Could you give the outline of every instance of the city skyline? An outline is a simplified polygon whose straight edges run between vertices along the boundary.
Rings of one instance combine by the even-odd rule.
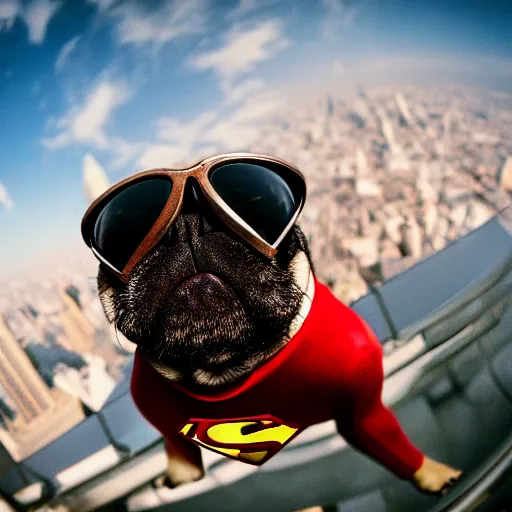
[[[81,239],[80,222],[89,204],[110,185],[137,171],[153,167],[185,165],[219,152],[246,151],[275,155],[296,165],[306,177],[308,196],[298,223],[308,240],[317,279],[327,284],[336,298],[349,306],[389,280],[485,224],[512,200],[512,49],[510,37],[510,8],[503,2],[382,0],[224,0],[0,0],[0,323],[0,441],[15,461],[25,460],[91,416],[116,402],[116,422],[135,411],[121,411],[118,400],[128,385],[136,346],[108,322],[98,295],[96,277],[99,263]],[[387,355],[404,341],[393,338],[383,345]],[[109,440],[111,427],[97,415]],[[81,481],[92,476],[70,468]]]
[[[354,92],[359,84],[367,87],[375,82],[466,82],[502,90],[510,89],[512,70],[505,4],[498,2],[491,6],[480,2],[424,3],[326,0],[318,3],[267,0],[258,3],[247,0],[228,2],[207,1],[150,3],[106,1],[73,2],[1,0],[0,5],[0,47],[7,50],[0,53],[0,105],[2,150],[0,157],[0,238],[10,241],[0,256],[0,277],[23,271],[37,260],[68,249],[80,251],[79,222],[87,206],[82,187],[82,160],[88,152],[106,169],[111,183],[148,166],[173,164],[220,151],[246,149],[265,131],[267,121],[280,111],[324,90]]]
[[[94,287],[83,272],[83,264],[76,263],[67,269],[74,277],[62,278],[54,274],[47,281],[5,291],[0,298],[7,299],[0,307],[0,440],[15,460],[22,460],[43,447],[85,419],[87,415],[100,410],[118,382],[125,377],[126,365],[131,357],[128,351],[120,347],[114,329],[107,323]]]
[[[508,136],[512,129],[512,101],[506,96],[469,87],[424,87],[420,86],[361,88],[349,99],[344,95],[321,95],[295,109],[290,106],[264,128],[264,132],[247,145],[250,152],[279,153],[304,171],[308,184],[308,198],[299,223],[308,238],[317,277],[328,284],[337,298],[348,305],[367,294],[372,286],[378,285],[482,225],[510,202],[512,189],[512,142]],[[57,419],[66,416],[78,422],[86,412],[99,410],[118,382],[125,376],[134,347],[107,322],[95,287],[96,261],[82,245],[80,251],[62,254],[43,271],[37,268],[4,281],[0,296],[0,362],[4,376],[0,383],[0,437],[11,436],[4,445],[18,458],[63,433],[64,424],[46,421],[45,436],[34,436],[35,428],[51,409]],[[89,203],[108,186],[106,175],[91,154],[83,158],[83,196]]]

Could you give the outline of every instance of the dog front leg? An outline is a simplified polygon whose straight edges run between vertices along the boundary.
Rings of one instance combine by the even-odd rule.
[[[165,448],[168,460],[167,465],[166,474],[156,482],[158,487],[164,485],[172,488],[184,484],[199,480],[204,476],[204,470],[200,448],[195,444],[180,437],[176,436],[171,438],[165,437]]]

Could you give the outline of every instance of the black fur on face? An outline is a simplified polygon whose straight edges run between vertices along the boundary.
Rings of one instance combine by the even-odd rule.
[[[253,368],[260,361],[280,347],[301,305],[303,293],[294,279],[290,263],[298,251],[303,251],[313,269],[306,237],[298,226],[294,226],[281,243],[276,258],[271,260],[260,254],[222,224],[205,206],[203,202],[189,200],[165,237],[138,264],[125,285],[100,265],[98,276],[98,287],[106,315],[127,338],[138,345],[142,353],[162,374],[189,386],[226,384]],[[214,276],[202,276],[187,280],[192,276],[206,273]]]

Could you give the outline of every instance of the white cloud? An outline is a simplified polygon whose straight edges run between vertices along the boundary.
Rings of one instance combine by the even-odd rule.
[[[5,31],[9,31],[12,27],[15,21],[17,16],[21,13],[21,4],[16,0],[0,0],[0,32]]]
[[[181,146],[191,147],[197,140],[208,126],[214,121],[217,115],[214,111],[209,110],[203,113],[195,119],[186,123],[181,122],[172,118],[163,118],[157,121],[157,135],[160,140],[177,143]]]
[[[52,138],[42,140],[43,145],[52,150],[63,147],[75,142],[91,144],[101,149],[107,149],[108,141],[104,129],[113,111],[128,100],[129,94],[127,87],[121,84],[104,80],[95,89],[82,107],[73,109],[56,123],[63,131]]]
[[[81,36],[76,36],[64,44],[56,60],[55,64],[55,68],[58,72],[62,70],[69,57],[75,48],[77,44],[81,38]]]
[[[133,44],[138,46],[148,44],[160,45],[184,35],[201,33],[204,29],[207,10],[207,0],[175,0],[163,2],[158,9],[150,11],[145,7],[134,2],[124,3],[112,9],[109,14],[117,19],[116,29],[117,39],[120,44]]]
[[[49,22],[63,4],[59,1],[45,0],[33,0],[25,9],[23,13],[23,17],[28,28],[29,32],[29,38],[30,42],[41,45],[45,37]]]
[[[51,138],[45,138],[41,141],[43,145],[47,148],[51,150],[55,150],[70,145],[73,139],[69,132],[64,132]]]
[[[148,147],[138,161],[138,164],[145,169],[177,166],[191,157],[191,154],[188,148],[177,145],[167,144],[156,144]]]
[[[21,0],[0,0],[0,32],[11,30],[17,17],[23,20],[28,29],[29,41],[35,44],[43,44],[49,23],[53,17],[63,4],[61,0],[32,0],[30,3],[23,5]]]
[[[218,120],[209,130],[202,134],[200,141],[205,144],[212,143],[221,151],[228,151],[245,150],[260,137],[262,131],[273,119],[274,115],[282,105],[282,102],[278,96],[266,94],[261,95],[249,98],[240,108],[235,110],[228,115]]]
[[[219,74],[225,83],[230,84],[239,75],[252,71],[258,63],[270,59],[289,46],[289,41],[282,35],[282,23],[275,19],[259,23],[254,28],[244,30],[236,28],[227,34],[225,44],[217,49],[196,56],[189,61],[189,66],[197,70],[212,70]]]
[[[204,138],[206,142],[213,143],[222,151],[228,151],[245,150],[250,144],[256,140],[261,132],[260,128],[254,125],[240,124],[236,122],[232,119],[228,118],[219,121],[210,131],[205,134]]]
[[[174,119],[164,118],[157,122],[157,143],[148,146],[138,162],[141,167],[145,168],[169,166],[195,162],[205,156],[209,156],[219,151],[226,151],[245,150],[261,136],[262,132],[268,124],[272,122],[274,115],[282,105],[280,98],[274,94],[260,93],[246,98],[240,107],[233,109],[233,105],[226,102],[218,112],[206,111],[190,121],[184,123]],[[231,111],[223,116],[222,109]]]
[[[243,106],[232,114],[231,120],[236,123],[249,123],[260,122],[260,120],[271,117],[277,110],[280,107],[281,103],[277,96],[265,94],[247,100]]]
[[[270,58],[288,43],[281,37],[281,27],[279,22],[271,21],[257,25],[253,30],[242,32],[236,31],[228,35],[226,45],[220,49],[196,58],[193,65],[198,68],[212,64],[219,65],[216,69],[223,77],[228,76],[230,80],[223,83],[224,98],[215,110],[208,110],[191,119],[184,121],[173,118],[162,118],[155,123],[157,129],[155,142],[148,144],[137,162],[141,168],[151,168],[171,166],[179,167],[195,163],[201,159],[221,151],[245,150],[261,136],[263,130],[273,119],[276,112],[282,105],[280,98],[274,93],[264,91],[265,84],[262,80],[251,77],[241,81],[233,82],[233,78],[244,70],[250,71],[257,62]],[[226,71],[222,63],[223,58],[228,59],[239,52],[243,55],[233,67]]]
[[[261,90],[264,86],[264,81],[257,79],[248,79],[244,81],[231,88],[231,90],[227,91],[228,95],[227,100],[228,104],[235,104],[239,102],[247,96]]]
[[[195,148],[201,141],[201,139],[206,130],[213,124],[217,116],[216,112],[209,110],[204,112],[194,119],[187,122],[182,122],[176,119],[170,118],[162,118],[156,122],[157,130],[157,138],[160,142],[148,146],[138,161],[139,165],[144,168],[172,166],[182,164],[194,158],[197,159],[197,152]]]
[[[113,154],[113,158],[109,165],[113,169],[122,168],[137,157],[144,149],[144,144],[140,142],[129,142],[117,137],[109,139],[109,147]]]
[[[264,129],[273,119],[274,115],[282,105],[282,101],[275,93],[261,92],[256,93],[264,85],[258,80],[247,80],[234,89],[238,99],[238,105],[229,97],[222,103],[217,111],[207,110],[196,117],[185,122],[172,118],[163,118],[157,121],[157,141],[153,144],[148,145],[138,161],[139,165],[144,168],[178,165],[197,161],[203,156],[207,156],[219,151],[245,150],[258,139]]]
[[[72,121],[71,126],[72,133],[78,141],[91,142],[95,144],[99,147],[106,147],[107,141],[103,129],[114,109],[125,102],[128,97],[128,91],[124,86],[107,82],[103,82],[95,90],[82,110],[76,115]]]
[[[1,182],[0,185],[0,204],[4,206],[6,210],[10,210],[13,208],[14,204],[6,187]]]
[[[145,166],[149,163],[156,164],[163,153],[173,155],[181,161],[189,157],[197,159],[198,150],[203,154],[213,151],[219,144],[222,148],[233,147],[244,147],[253,140],[259,133],[258,129],[248,124],[258,122],[263,118],[272,115],[279,104],[275,97],[259,92],[265,86],[261,80],[249,79],[240,83],[230,91],[226,98],[219,106],[217,110],[207,110],[191,120],[185,122],[172,118],[162,118],[156,122],[158,144],[149,147],[139,162]],[[197,149],[206,144],[211,144],[202,150]],[[242,101],[242,105],[237,108],[233,108]],[[170,143],[170,145],[160,143]]]
[[[346,0],[323,0],[323,2],[326,12],[322,30],[324,38],[332,38],[344,33],[348,27],[353,25],[357,11],[354,5],[347,5]]]

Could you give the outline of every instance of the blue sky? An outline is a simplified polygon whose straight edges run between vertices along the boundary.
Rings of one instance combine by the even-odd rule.
[[[51,251],[80,243],[79,222],[87,206],[81,184],[82,159],[89,151],[107,170],[112,182],[140,169],[192,159],[199,154],[239,149],[255,137],[267,113],[279,106],[279,92],[300,85],[312,88],[378,75],[414,77],[407,69],[437,68],[440,81],[458,79],[510,90],[512,75],[512,8],[505,2],[390,0],[329,0],[317,1],[238,0],[228,1],[200,0],[173,1],[65,0],[0,0],[0,275]]]

